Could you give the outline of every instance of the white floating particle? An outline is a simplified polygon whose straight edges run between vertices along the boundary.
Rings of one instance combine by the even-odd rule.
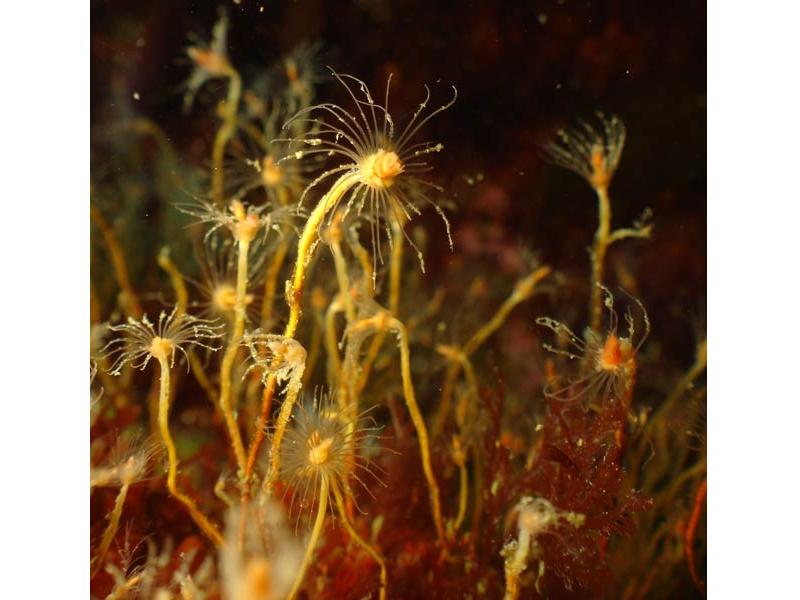
[[[140,96],[138,92],[134,92],[133,94],[133,98],[138,101],[139,99],[140,101]]]

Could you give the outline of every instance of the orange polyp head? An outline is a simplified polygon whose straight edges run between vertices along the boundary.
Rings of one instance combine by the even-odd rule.
[[[289,58],[285,60],[285,69],[287,78],[290,82],[294,82],[298,80],[299,76],[299,72],[297,64],[293,59]]]
[[[611,176],[608,170],[605,152],[603,146],[596,144],[592,147],[591,158],[592,173],[591,182],[595,188],[608,187]]]
[[[404,166],[398,155],[394,152],[381,149],[369,156],[362,162],[360,168],[364,182],[372,187],[381,188],[388,188],[394,183],[394,179],[404,171]]]
[[[156,336],[152,340],[149,349],[151,355],[158,360],[166,360],[167,358],[173,351],[174,346],[172,342],[168,339]]]
[[[212,50],[198,47],[188,47],[187,52],[188,56],[201,68],[213,76],[224,76],[230,70],[230,66],[226,57]]]
[[[276,163],[272,156],[268,155],[263,159],[261,167],[262,180],[267,187],[276,187],[283,181],[283,173],[281,168]]]
[[[219,312],[224,313],[229,312],[234,310],[236,303],[236,290],[232,284],[224,283],[217,286],[213,291],[212,298],[212,302],[214,306]]]
[[[320,465],[324,463],[328,460],[330,453],[330,448],[334,440],[329,437],[323,439],[317,429],[310,436],[308,440],[309,450],[308,462],[312,465]]]
[[[230,204],[230,209],[237,222],[232,228],[234,235],[238,240],[250,242],[255,238],[261,226],[261,222],[257,215],[246,210],[243,203],[239,199],[234,199]]]
[[[601,368],[607,370],[616,370],[622,363],[624,359],[619,339],[615,334],[610,334],[607,338],[600,355],[599,362]]]

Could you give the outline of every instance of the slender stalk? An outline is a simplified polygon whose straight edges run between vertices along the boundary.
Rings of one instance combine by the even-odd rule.
[[[404,243],[402,224],[396,218],[391,220],[392,236],[393,236],[390,269],[389,309],[395,317],[399,316],[400,287],[401,279]],[[364,361],[360,368],[355,390],[358,395],[366,387],[375,361],[385,340],[386,335],[385,331],[381,331],[371,342]]]
[[[186,309],[188,305],[188,291],[184,279],[169,255],[168,247],[165,247],[161,252],[157,260],[160,267],[166,271],[170,277],[171,283],[175,292],[177,309],[176,317],[186,313]],[[199,385],[203,388],[210,400],[212,405],[216,405],[217,397],[216,390],[209,380],[204,370],[202,363],[194,350],[188,349],[187,354],[192,372]]]
[[[313,374],[321,350],[323,333],[320,324],[321,319],[319,317],[322,315],[317,314],[312,325],[311,339],[309,345],[307,361],[303,381],[304,386],[308,384],[308,381]]]
[[[294,406],[302,388],[302,381],[304,368],[298,368],[293,371],[292,376],[286,387],[286,395],[277,419],[276,418],[274,436],[282,438],[288,425],[291,415],[291,410],[287,411],[284,408]],[[280,469],[280,453],[274,450],[274,445],[271,454],[270,475],[265,482],[265,490],[270,493],[275,480]]]
[[[226,145],[233,135],[236,129],[238,106],[241,94],[242,84],[239,74],[231,67],[228,74],[229,82],[228,94],[225,102],[223,123],[215,137],[212,149],[212,197],[216,205],[220,208],[224,206],[224,178],[223,161]]]
[[[345,311],[345,315],[348,323],[355,322],[355,310],[352,297],[349,276],[347,272],[346,264],[339,240],[332,236],[330,247],[333,256],[336,275],[339,288]]]
[[[484,341],[499,329],[505,321],[510,313],[517,305],[531,297],[535,290],[536,285],[551,273],[551,268],[546,265],[538,268],[516,284],[514,289],[492,318],[476,332],[464,346],[464,353],[467,357],[471,356]]]
[[[244,328],[246,305],[247,275],[248,267],[248,255],[250,242],[248,238],[243,237],[238,240],[238,253],[236,299],[234,325],[222,362],[220,370],[220,407],[224,417],[231,440],[238,467],[240,474],[244,472],[246,457],[241,435],[232,405],[231,379],[234,362],[239,349]]]
[[[342,363],[339,353],[337,336],[335,328],[335,315],[342,312],[343,306],[340,293],[330,304],[325,312],[324,323],[325,330],[324,341],[328,360],[327,365],[327,372],[330,385],[339,385],[342,368]]]
[[[439,539],[444,543],[445,538],[442,518],[439,488],[431,464],[428,433],[424,420],[418,406],[411,377],[409,345],[405,328],[400,321],[393,317],[388,320],[388,328],[394,330],[400,346],[401,362],[401,373],[404,395],[408,409],[416,430],[419,442],[423,469],[429,488],[429,494],[433,518]]]
[[[192,373],[200,386],[206,393],[212,405],[216,408],[217,406],[217,392],[215,388],[211,383],[205,371],[202,363],[196,352],[189,348],[187,351],[188,358]]]
[[[458,463],[459,473],[459,500],[458,511],[454,525],[454,530],[458,530],[463,522],[466,513],[468,497],[468,476],[465,463],[462,461]]]
[[[546,265],[538,268],[517,283],[513,290],[490,320],[477,330],[463,347],[462,353],[466,360],[493,334],[500,328],[515,307],[532,296],[537,285],[551,273],[551,268]],[[446,374],[439,401],[438,410],[432,426],[432,434],[435,438],[441,433],[450,410],[453,388],[463,365],[457,361],[451,361]]]
[[[403,225],[396,217],[391,220],[391,225],[393,241],[391,253],[390,272],[390,282],[389,309],[395,317],[399,317],[400,290],[404,245]]]
[[[284,335],[288,337],[293,337],[302,313],[301,301],[307,270],[315,247],[318,240],[318,231],[327,213],[334,208],[349,190],[360,181],[360,175],[356,173],[347,173],[338,179],[317,205],[307,220],[298,243],[297,255],[292,278],[287,290],[287,300],[289,304],[290,312]]]
[[[592,263],[591,293],[589,310],[591,328],[595,331],[599,331],[602,323],[602,290],[598,284],[603,284],[604,264],[609,243],[611,216],[611,209],[607,186],[599,186],[595,188],[598,199],[599,222],[595,236],[594,245],[591,257]]]
[[[291,281],[287,283],[287,301],[290,309],[289,316],[284,332],[284,337],[294,337],[302,311],[302,297],[308,266],[318,239],[318,230],[326,215],[359,180],[359,173],[348,173],[339,178],[317,205],[307,220],[299,240],[295,265]],[[244,477],[245,482],[251,477],[257,454],[264,439],[266,422],[277,382],[274,375],[270,375],[267,380],[262,398],[262,404],[258,422],[261,426],[257,428],[246,462]],[[284,429],[276,429],[272,442],[271,449],[273,468],[268,475],[266,488],[269,491],[277,478],[278,470],[273,467],[280,467],[280,448]],[[282,406],[279,421],[287,422],[293,409],[294,402],[289,402],[287,397]],[[249,487],[245,485],[245,494],[249,494]]]
[[[91,217],[100,230],[106,245],[117,281],[124,294],[123,308],[127,316],[136,319],[140,319],[143,313],[140,302],[131,282],[122,248],[113,229],[98,208],[90,203]]]
[[[176,307],[177,305],[176,317],[185,314],[188,303],[188,292],[183,277],[171,259],[168,247],[164,247],[159,254],[157,261],[160,267],[165,270],[168,274],[176,296]]]
[[[261,322],[264,329],[267,330],[271,328],[273,316],[273,305],[277,290],[277,281],[289,248],[289,240],[284,237],[280,242],[266,273],[262,306]]]
[[[338,511],[343,523],[351,538],[374,559],[379,566],[380,570],[380,579],[381,585],[379,593],[379,600],[386,600],[388,581],[387,572],[385,560],[381,553],[361,537],[350,522],[343,498],[338,486],[334,483],[332,487],[333,492]]]
[[[123,508],[129,488],[129,484],[123,484],[120,489],[116,498],[114,507],[109,517],[109,521],[104,532],[97,552],[94,558],[91,573],[91,577],[95,576],[102,565],[105,556],[117,532]]]
[[[286,600],[292,600],[297,596],[314,553],[315,548],[318,542],[326,516],[329,491],[329,483],[327,477],[323,475],[321,478],[318,506],[315,520],[303,560],[297,573],[296,578]]]
[[[168,461],[168,467],[167,486],[170,494],[184,505],[195,522],[206,535],[218,546],[224,545],[223,537],[210,521],[197,507],[193,499],[177,489],[177,476],[178,462],[176,448],[170,432],[168,422],[170,402],[170,371],[168,359],[165,355],[158,358],[161,371],[160,376],[159,415],[159,425],[161,436],[167,451]]]
[[[520,574],[525,570],[530,546],[530,534],[525,528],[521,528],[519,532],[519,538],[514,542],[516,545],[513,554],[507,557],[504,564],[506,580],[506,587],[504,600],[516,600],[519,596],[520,591],[519,578]]]
[[[696,532],[702,513],[707,491],[707,480],[705,477],[699,486],[695,496],[694,504],[690,520],[686,529],[684,542],[686,558],[691,576],[698,589],[702,592],[704,588],[703,583],[698,574],[694,557],[694,540]]]

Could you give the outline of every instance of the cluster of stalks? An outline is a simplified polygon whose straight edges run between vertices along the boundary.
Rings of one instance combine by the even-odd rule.
[[[225,537],[178,481],[178,451],[171,431],[169,415],[175,389],[173,368],[177,358],[184,360],[222,418],[234,460],[241,515],[247,515],[254,492],[265,499],[273,496],[278,482],[292,476],[283,463],[287,436],[303,387],[308,355],[298,332],[304,313],[306,283],[324,245],[332,256],[338,285],[326,313],[324,334],[329,352],[328,383],[336,400],[324,408],[344,424],[337,436],[345,436],[339,454],[329,454],[330,440],[320,440],[318,430],[308,430],[311,466],[322,469],[315,495],[317,510],[305,556],[288,597],[298,594],[325,520],[330,495],[349,536],[381,566],[381,598],[387,593],[386,563],[377,549],[357,533],[346,505],[354,501],[350,482],[359,449],[355,439],[364,405],[361,398],[386,335],[395,336],[399,347],[399,368],[404,398],[417,433],[423,470],[429,489],[432,521],[442,546],[445,539],[440,493],[433,467],[426,423],[416,399],[407,329],[398,314],[404,243],[412,243],[404,228],[428,197],[420,189],[416,172],[426,170],[425,155],[440,151],[442,145],[412,141],[422,124],[447,105],[423,115],[430,93],[402,133],[396,132],[387,106],[375,103],[363,82],[333,73],[353,100],[355,114],[332,104],[311,105],[311,84],[298,84],[304,70],[287,60],[288,90],[249,120],[239,109],[243,81],[226,54],[227,20],[223,14],[209,46],[191,46],[187,53],[196,66],[188,85],[186,108],[190,108],[198,88],[209,79],[226,79],[229,91],[219,110],[222,121],[213,141],[209,201],[199,198],[179,208],[207,228],[202,239],[207,248],[228,247],[235,264],[228,281],[208,281],[208,319],[190,315],[186,278],[165,247],[157,261],[169,276],[175,297],[174,308],[154,325],[143,310],[112,227],[94,205],[92,215],[105,240],[130,322],[109,328],[117,334],[97,356],[110,373],[131,379],[131,368],[144,369],[152,357],[159,365],[157,400],[150,402],[151,418],[167,456],[167,489],[215,546],[225,546]],[[237,131],[261,149],[262,155],[244,159],[258,185],[226,186],[225,156],[242,152]],[[268,126],[289,104],[300,108],[284,128],[286,155],[271,154]],[[376,287],[378,266],[383,267],[381,233],[390,232],[388,309],[380,306]],[[255,277],[253,262],[265,263],[260,326],[257,330],[247,312]],[[332,155],[337,151],[351,162],[330,168],[312,181],[306,176],[309,160],[316,167],[321,149]],[[280,277],[292,262],[285,288],[287,311],[282,332],[270,332],[276,319],[275,295]],[[239,408],[260,381],[260,406],[254,424],[243,423]],[[117,527],[121,508],[115,509],[94,564],[97,572]],[[307,215],[299,202],[326,178],[332,182]],[[371,231],[372,252],[358,242],[359,230],[366,223]],[[233,501],[222,478],[214,491],[226,502]],[[208,357],[220,352],[219,373],[208,372]],[[371,335],[375,340],[365,358],[360,355],[361,344]],[[334,341],[344,335],[347,340],[343,361]],[[340,307],[346,321],[341,328],[335,317],[335,307]],[[346,236],[355,254],[348,257],[342,243]],[[341,122],[333,126],[320,117],[334,115]],[[246,521],[242,518],[237,539],[244,540]],[[282,387],[283,397],[275,415],[272,408]],[[120,493],[120,508],[130,482],[126,480]],[[342,467],[331,477],[328,462]],[[259,471],[262,456],[269,457],[264,471]],[[311,347],[318,345],[320,336],[313,337]],[[269,448],[263,448],[270,428]]]
[[[503,327],[512,311],[535,296],[552,277],[553,267],[537,263],[522,275],[492,316],[468,337],[435,347],[445,363],[437,403],[419,402],[420,376],[413,361],[415,335],[426,315],[437,311],[442,298],[404,314],[405,283],[425,267],[422,251],[409,233],[414,218],[428,205],[441,217],[451,249],[450,226],[437,195],[441,188],[423,178],[429,156],[443,151],[443,145],[417,139],[428,121],[451,106],[456,97],[430,109],[431,90],[402,128],[389,112],[390,77],[380,103],[361,80],[331,71],[349,104],[313,103],[318,72],[306,46],[279,63],[285,85],[265,100],[245,85],[227,54],[227,17],[221,16],[210,45],[195,44],[186,51],[194,66],[184,105],[191,109],[196,92],[208,79],[224,80],[228,91],[217,112],[221,120],[213,140],[208,191],[177,207],[191,218],[190,238],[205,251],[205,262],[195,269],[175,247],[164,246],[155,259],[171,283],[171,306],[151,321],[147,311],[154,303],[136,290],[121,242],[93,196],[92,219],[102,237],[120,293],[115,307],[106,307],[92,288],[93,322],[108,344],[93,352],[105,393],[103,402],[120,416],[135,401],[136,370],[158,362],[148,401],[151,438],[147,444],[113,456],[99,443],[92,487],[117,487],[119,491],[92,560],[92,578],[104,569],[115,581],[110,597],[125,597],[158,569],[155,555],[144,570],[128,572],[108,560],[130,489],[151,473],[156,446],[166,459],[166,490],[220,553],[225,588],[240,597],[291,598],[315,591],[308,574],[334,514],[350,541],[377,565],[379,598],[392,595],[391,569],[379,538],[380,527],[354,514],[360,496],[381,485],[381,467],[367,457],[379,440],[368,413],[389,394],[375,388],[395,381],[413,430],[439,562],[448,565],[467,539],[473,559],[486,499],[497,494],[497,481],[487,480],[482,382],[474,361],[481,348]],[[601,117],[601,130],[583,124],[546,149],[550,159],[584,176],[598,197],[599,221],[591,253],[589,327],[582,338],[552,318],[538,321],[559,335],[560,345],[549,349],[580,362],[580,376],[569,383],[551,366],[545,395],[549,400],[579,402],[596,412],[615,401],[631,411],[639,351],[650,327],[643,305],[643,332],[628,314],[626,331],[618,325],[613,298],[604,281],[608,247],[625,238],[648,238],[652,227],[644,222],[612,231],[609,187],[621,155],[625,134],[621,120]],[[536,590],[546,562],[539,538],[559,528],[583,526],[584,516],[528,494],[504,508],[519,518],[513,538],[493,555],[503,557],[506,599],[519,598],[530,562],[539,561]],[[178,388],[197,385],[227,441],[228,465],[215,465],[217,484],[210,486],[195,466],[180,470],[182,450],[170,414]],[[705,341],[695,363],[644,429],[676,410],[705,368]],[[289,497],[288,513],[309,529],[303,549],[294,548],[278,519]],[[705,459],[689,472],[672,473],[675,498],[689,485],[705,491]],[[651,433],[660,452],[674,445],[658,426]],[[638,446],[632,460],[632,478],[642,472],[645,456]],[[144,120],[138,130],[166,141],[158,126]],[[229,508],[225,531],[220,528],[215,503]],[[276,572],[278,547],[287,547],[285,572]],[[528,451],[528,471],[541,449],[538,437]],[[116,319],[118,306],[127,321],[101,328],[102,318]],[[185,572],[180,593],[193,597],[191,578]],[[631,483],[655,494],[658,480]],[[661,463],[651,477],[658,479],[670,466]],[[396,405],[386,402],[395,422],[400,422]],[[620,448],[626,431],[613,432]],[[193,279],[198,270],[207,276],[200,283]],[[186,282],[204,293],[197,299]],[[612,323],[603,328],[604,309]]]

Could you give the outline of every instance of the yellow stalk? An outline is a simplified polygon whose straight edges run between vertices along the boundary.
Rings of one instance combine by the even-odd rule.
[[[320,324],[319,314],[313,321],[313,327],[310,339],[305,371],[302,383],[304,386],[307,385],[309,379],[313,374],[317,361],[319,357],[322,344],[322,328]]]
[[[176,296],[176,307],[177,305],[176,317],[180,317],[181,315],[185,314],[188,303],[188,292],[183,278],[181,274],[170,257],[168,247],[164,247],[159,254],[157,261],[160,267],[165,270],[168,274]]]
[[[590,310],[590,327],[595,331],[599,331],[602,323],[602,290],[598,284],[603,284],[604,264],[607,250],[609,243],[611,216],[611,209],[607,186],[599,186],[595,188],[598,199],[599,222],[595,236],[594,245],[591,257],[592,263]]]
[[[513,291],[503,303],[493,317],[474,334],[463,347],[462,354],[466,360],[494,333],[501,327],[512,310],[519,304],[532,296],[537,285],[551,273],[551,268],[547,265],[538,268],[517,283]],[[439,406],[432,428],[432,433],[434,437],[438,436],[441,432],[450,409],[453,388],[462,367],[462,363],[453,360],[448,368],[440,397]]]
[[[286,293],[290,311],[289,316],[284,332],[284,337],[294,337],[302,312],[302,297],[308,266],[318,239],[318,230],[328,212],[335,207],[346,193],[360,181],[360,176],[356,171],[344,175],[337,180],[326,194],[319,202],[307,220],[299,240],[295,265],[291,281],[287,283]],[[282,404],[271,446],[271,469],[264,484],[268,495],[277,478],[280,465],[280,448],[284,431],[292,412],[296,396],[291,400],[288,396]],[[259,429],[251,446],[244,477],[245,481],[251,475],[257,453],[264,436]],[[270,375],[267,380],[262,400],[261,420],[265,419],[264,409],[269,407],[275,390],[276,380],[274,375]]]
[[[131,283],[122,248],[113,229],[97,207],[90,203],[91,217],[100,230],[107,248],[117,282],[124,294],[123,308],[127,316],[136,319],[140,319],[142,315],[142,309],[137,295]]]
[[[466,513],[468,497],[468,476],[466,466],[462,460],[458,465],[459,471],[459,498],[458,511],[454,526],[454,530],[458,530],[463,522]]]
[[[351,293],[351,288],[348,274],[346,264],[339,240],[335,238],[331,240],[330,247],[333,256],[336,275],[340,291],[340,296],[342,299],[345,311],[345,315],[348,323],[355,322],[355,310]]]
[[[428,485],[432,514],[438,537],[444,543],[444,530],[441,509],[439,488],[431,464],[428,433],[424,420],[417,404],[411,375],[409,346],[405,328],[400,321],[393,317],[387,321],[388,328],[394,330],[400,346],[401,360],[401,373],[404,397],[418,436],[423,469]]]
[[[341,492],[335,482],[332,488],[337,508],[345,528],[352,539],[374,559],[379,566],[381,587],[379,593],[379,600],[385,600],[387,592],[388,583],[387,571],[385,561],[381,553],[361,537],[350,522]]]
[[[397,219],[392,219],[391,223],[393,238],[392,251],[390,265],[390,272],[389,309],[394,316],[398,318],[404,241],[402,225]],[[385,340],[385,332],[381,331],[372,341],[369,347],[364,361],[361,367],[355,388],[357,395],[366,387],[375,361]]]
[[[315,520],[305,554],[292,587],[287,597],[287,600],[292,600],[297,596],[312,558],[322,530],[326,515],[329,491],[329,483],[327,477],[323,475],[321,478],[319,498],[317,512]]]
[[[168,461],[168,467],[167,486],[170,494],[184,505],[195,522],[206,535],[218,546],[224,545],[223,537],[210,521],[197,507],[193,499],[177,489],[177,476],[178,462],[176,448],[170,432],[168,422],[170,402],[170,370],[167,356],[159,357],[160,373],[160,386],[158,419],[161,436],[167,451]]]
[[[400,287],[401,281],[404,241],[403,226],[397,218],[391,219],[391,225],[393,240],[391,255],[390,270],[390,284],[389,309],[395,317],[399,317]]]
[[[524,528],[520,528],[519,535],[513,555],[507,556],[504,565],[505,569],[506,585],[504,600],[517,600],[520,592],[519,576],[525,570],[529,551],[531,538],[530,533]]]
[[[267,329],[271,328],[272,321],[273,303],[276,296],[278,278],[289,248],[289,239],[282,239],[268,268],[265,279],[264,292],[262,307],[261,323],[263,328]]]
[[[339,355],[338,342],[335,326],[335,315],[342,312],[342,308],[341,293],[329,305],[324,317],[325,335],[324,339],[328,361],[327,370],[330,385],[338,385],[342,367],[341,359]]]
[[[247,275],[248,265],[249,239],[243,237],[238,240],[237,293],[235,309],[234,326],[222,362],[220,372],[220,407],[223,414],[232,443],[233,448],[240,474],[244,472],[246,457],[241,435],[231,400],[231,379],[234,362],[238,352],[244,328],[246,305]]]
[[[337,205],[344,195],[355,185],[360,182],[360,174],[355,172],[345,174],[337,180],[317,205],[307,220],[298,243],[297,255],[292,278],[287,290],[287,300],[289,304],[290,312],[284,335],[293,338],[302,312],[301,302],[307,269],[314,249],[318,240],[318,230],[328,212]]]
[[[94,558],[90,577],[94,577],[102,565],[105,556],[117,532],[123,508],[129,487],[129,484],[123,484],[120,489],[116,498],[114,507],[109,517],[109,521],[102,538],[97,553]]]
[[[225,202],[224,193],[224,181],[223,160],[226,146],[236,130],[237,114],[242,85],[240,75],[231,67],[228,74],[229,84],[228,92],[224,107],[225,112],[222,124],[215,137],[212,150],[212,197],[217,207],[222,208]]]

